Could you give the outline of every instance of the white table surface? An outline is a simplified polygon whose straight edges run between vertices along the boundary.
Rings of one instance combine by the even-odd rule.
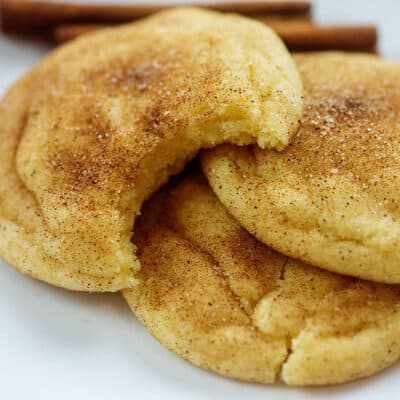
[[[180,399],[184,400],[205,399],[320,399],[374,399],[398,398],[400,391],[400,363],[374,377],[353,383],[327,388],[301,389],[240,383],[211,374],[195,367],[175,356],[158,344],[136,320],[121,297],[112,294],[104,295],[78,294],[55,288],[22,275],[0,260],[0,399],[44,399],[70,400],[75,399],[119,399],[123,397],[142,400],[153,399]],[[369,1],[355,0],[316,0],[316,20],[323,22],[374,22],[380,27],[380,48],[384,56],[400,60],[400,1],[392,0]],[[13,39],[0,35],[0,93],[50,49],[48,46]]]

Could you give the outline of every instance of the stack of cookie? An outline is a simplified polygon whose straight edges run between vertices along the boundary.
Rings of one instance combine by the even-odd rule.
[[[90,34],[54,51],[11,88],[0,105],[0,254],[23,273],[64,288],[94,292],[120,291],[137,317],[162,344],[192,363],[226,376],[262,383],[281,381],[290,385],[314,385],[344,382],[376,373],[400,358],[400,261],[396,251],[400,241],[400,146],[397,139],[400,131],[400,66],[371,55],[335,53],[313,53],[291,56],[274,32],[262,24],[242,17],[186,8],[163,12],[139,22]],[[198,161],[168,183],[202,148]]]

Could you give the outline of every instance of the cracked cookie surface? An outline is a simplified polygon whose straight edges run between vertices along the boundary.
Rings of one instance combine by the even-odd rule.
[[[194,364],[226,376],[248,381],[270,383],[281,380],[290,385],[314,385],[344,382],[373,374],[395,362],[400,356],[400,288],[337,275],[308,265],[275,252],[254,238],[231,217],[208,186],[204,177],[199,174],[191,174],[161,191],[148,201],[135,227],[134,240],[137,245],[142,268],[138,275],[140,282],[135,288],[124,290],[123,294],[132,310],[153,335],[166,347]]]
[[[400,283],[400,126],[400,65],[369,55],[330,53],[294,55],[303,80],[305,111],[300,130],[289,146],[280,152],[259,149],[254,146],[243,148],[222,145],[203,154],[203,168],[213,190],[235,218],[261,241],[287,255],[331,271],[385,283]]]
[[[131,239],[133,222],[144,200],[190,160],[200,148],[228,141],[239,145],[254,143],[267,147],[284,147],[296,131],[302,110],[301,81],[292,59],[279,38],[265,25],[240,16],[222,14],[191,8],[166,11],[135,23],[90,34],[57,49],[36,66],[32,72],[9,91],[0,106],[0,255],[23,272],[56,285],[75,290],[100,291],[114,291],[134,285],[135,281],[132,272],[140,268]]]

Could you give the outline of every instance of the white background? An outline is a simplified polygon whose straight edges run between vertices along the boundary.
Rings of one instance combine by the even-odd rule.
[[[400,364],[389,369],[375,377],[348,384],[328,388],[296,389],[279,386],[264,386],[241,383],[219,377],[201,370],[176,357],[161,346],[142,328],[119,295],[94,295],[73,293],[52,287],[23,276],[0,260],[0,399],[10,400],[21,399],[117,399],[124,397],[143,400],[152,399],[286,399],[317,399],[323,396],[327,399],[355,399],[398,398],[400,391]],[[380,27],[380,48],[384,56],[400,60],[400,2],[395,0],[366,1],[360,0],[316,0],[315,18],[321,22],[374,22]],[[0,34],[0,93],[51,48],[47,46],[11,39]]]

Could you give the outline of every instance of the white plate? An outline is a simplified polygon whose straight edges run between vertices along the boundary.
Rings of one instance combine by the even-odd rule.
[[[374,377],[349,384],[327,388],[305,389],[292,389],[281,386],[266,387],[242,383],[222,378],[194,367],[170,353],[156,342],[137,321],[119,295],[94,295],[74,293],[55,288],[22,275],[0,260],[0,399],[58,399],[118,399],[124,397],[138,399],[180,399],[184,400],[205,399],[286,399],[327,398],[356,399],[397,398],[400,390],[400,363]],[[357,0],[338,2],[323,0],[317,2],[317,17],[318,21],[349,22],[373,22],[379,24],[381,36],[381,48],[386,56],[400,60],[400,30],[398,20],[400,13],[400,2],[393,0],[368,1]],[[45,46],[11,39],[0,35],[0,93],[50,49]]]

